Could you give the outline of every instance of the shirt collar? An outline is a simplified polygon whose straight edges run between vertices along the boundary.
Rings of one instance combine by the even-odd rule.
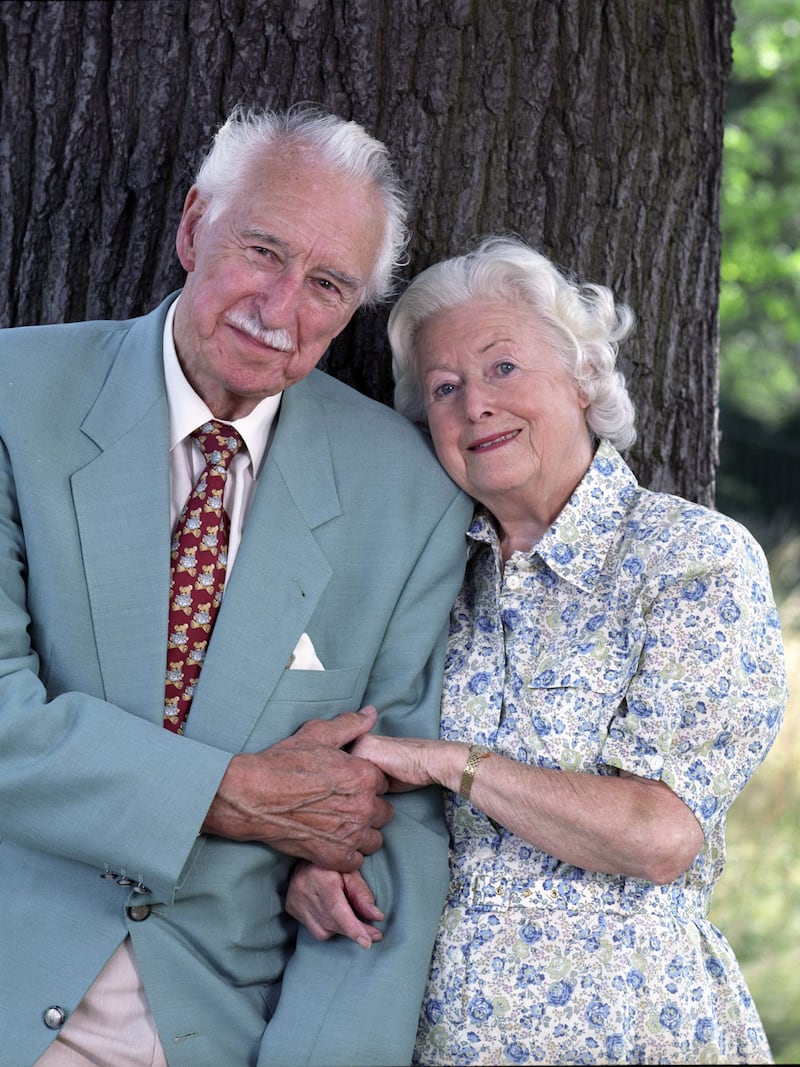
[[[198,427],[215,417],[207,405],[191,386],[184,374],[179,362],[173,336],[173,322],[177,300],[169,308],[165,322],[163,338],[163,361],[170,422],[170,451],[172,451]],[[261,400],[250,414],[231,423],[239,432],[246,446],[250,464],[254,477],[259,470],[280,404],[282,392]]]
[[[554,571],[566,580],[585,590],[591,589],[599,577],[606,557],[634,502],[638,489],[635,477],[616,449],[608,441],[601,441],[590,466],[559,515],[528,555],[537,555]],[[499,554],[499,538],[487,510],[479,506],[468,534],[471,542],[489,544]]]

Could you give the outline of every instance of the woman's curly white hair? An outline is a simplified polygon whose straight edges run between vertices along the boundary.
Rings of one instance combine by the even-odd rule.
[[[616,302],[612,292],[602,285],[574,283],[547,259],[516,237],[494,236],[485,238],[472,252],[434,264],[416,277],[395,304],[388,321],[395,384],[394,407],[411,420],[423,424],[426,420],[425,402],[416,364],[415,342],[420,328],[434,315],[480,299],[520,302],[533,312],[542,325],[546,337],[587,400],[586,419],[589,431],[620,449],[628,448],[636,438],[634,409],[622,374],[615,368],[619,344],[632,332],[635,320],[631,309]]]

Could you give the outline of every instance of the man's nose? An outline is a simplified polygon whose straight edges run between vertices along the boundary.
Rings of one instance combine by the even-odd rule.
[[[302,287],[302,279],[289,270],[285,270],[270,276],[264,280],[257,295],[262,321],[271,328],[287,325],[296,315],[300,302]]]

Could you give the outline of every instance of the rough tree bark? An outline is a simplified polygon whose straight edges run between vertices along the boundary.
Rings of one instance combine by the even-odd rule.
[[[173,242],[184,195],[215,126],[236,102],[277,107],[308,99],[360,122],[392,148],[410,194],[414,240],[409,274],[444,256],[462,251],[481,233],[516,231],[579,276],[608,284],[638,313],[638,331],[620,357],[639,411],[639,440],[628,456],[643,483],[711,504],[717,460],[717,396],[719,204],[724,103],[733,19],[730,0],[51,0],[42,2],[3,1],[0,14],[0,325],[127,316],[145,311],[182,282]],[[358,316],[325,359],[325,369],[386,403],[392,402],[384,310]]]

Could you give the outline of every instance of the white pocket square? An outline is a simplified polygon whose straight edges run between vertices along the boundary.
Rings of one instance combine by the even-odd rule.
[[[300,638],[287,664],[287,669],[294,670],[316,670],[323,671],[325,668],[317,656],[312,641],[306,633],[303,633]]]

